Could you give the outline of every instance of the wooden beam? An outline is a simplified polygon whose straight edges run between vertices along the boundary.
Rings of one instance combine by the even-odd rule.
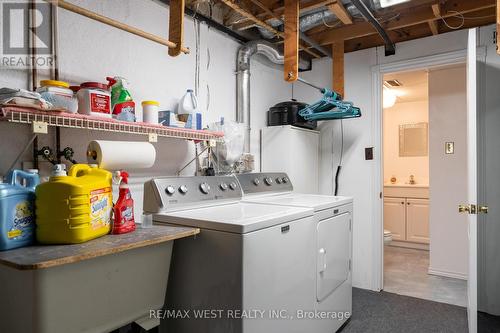
[[[397,30],[393,30],[388,32],[391,39],[394,43],[398,43],[421,38],[432,36],[432,34],[427,23],[426,23]],[[367,36],[348,40],[345,43],[345,53],[371,48],[383,45],[382,39],[377,35],[371,35]],[[481,26],[489,25],[496,22],[496,18],[495,9],[491,8],[490,9],[478,11],[472,15],[468,15],[468,17],[472,17],[476,16],[480,19],[467,20],[462,28],[462,29],[466,29]],[[440,34],[449,32],[453,30],[443,25],[440,28]]]
[[[344,42],[339,41],[332,45],[333,62],[332,69],[333,70],[332,77],[333,82],[332,87],[334,91],[344,96]]]
[[[438,35],[439,33],[439,28],[438,21],[434,21],[434,18],[433,20],[429,20],[428,23],[430,29],[433,35]],[[434,16],[437,19],[441,19],[441,7],[439,3],[436,3],[431,6]]]
[[[284,79],[288,82],[293,82],[297,80],[298,76],[299,45],[299,0],[285,0],[284,27],[285,32],[284,47]]]
[[[496,36],[497,50],[497,54],[500,54],[500,14],[500,0],[497,0],[496,11],[496,23],[497,27],[496,32],[497,30]]]
[[[272,11],[264,4],[259,0],[250,0],[251,2],[263,10],[266,14],[275,19],[281,20],[281,18],[276,14]]]
[[[107,17],[86,9],[65,1],[63,0],[45,0],[45,1],[64,9],[74,13],[88,18],[124,31],[168,47],[169,48],[175,48],[176,44],[166,39],[144,31]],[[181,49],[182,53],[188,54],[190,49],[183,47]]]
[[[346,9],[343,4],[340,0],[339,0],[327,6],[330,11],[334,14],[335,14],[338,19],[344,24],[348,25],[354,23],[350,14]]]
[[[176,48],[169,48],[168,53],[171,56],[177,56],[181,53],[183,44],[184,20],[184,16],[185,0],[170,0],[169,15],[169,39],[176,44]]]
[[[332,44],[337,41],[354,39],[375,34],[377,33],[370,24],[365,22],[355,24],[327,30],[310,36],[316,40],[322,45]],[[405,28],[423,23],[427,24],[428,21],[437,19],[430,7],[423,7],[413,10],[409,10],[407,14],[403,14],[396,20],[392,20],[384,24],[384,28],[389,31]],[[497,4],[492,0],[478,0],[470,1],[466,0],[458,1],[456,0],[447,2],[442,15],[443,18],[449,18],[457,15],[457,13],[466,14],[485,9],[494,8]]]

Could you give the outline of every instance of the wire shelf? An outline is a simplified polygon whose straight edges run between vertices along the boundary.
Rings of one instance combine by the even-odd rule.
[[[203,141],[216,140],[218,141],[222,139],[224,133],[202,130],[197,130],[142,123],[136,123],[120,121],[112,119],[103,119],[77,114],[73,114],[61,112],[53,112],[41,111],[30,108],[5,106],[1,108],[0,120],[16,123],[32,124],[34,122],[43,122],[51,126],[70,128],[94,130],[110,132],[126,133],[147,135],[154,134],[161,137],[165,137],[189,140],[198,140]]]

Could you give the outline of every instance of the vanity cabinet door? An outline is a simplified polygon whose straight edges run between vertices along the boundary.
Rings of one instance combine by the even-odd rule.
[[[384,197],[384,229],[391,231],[393,240],[405,240],[406,236],[406,198],[400,198]]]
[[[407,241],[429,244],[429,199],[411,199],[409,198],[406,200],[407,204],[407,230],[406,237]]]

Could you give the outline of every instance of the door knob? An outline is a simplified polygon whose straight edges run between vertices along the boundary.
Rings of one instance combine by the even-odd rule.
[[[487,206],[479,206],[478,211],[481,213],[487,214],[489,210],[489,207]]]
[[[469,213],[470,211],[470,207],[467,205],[459,205],[458,209],[459,213]]]

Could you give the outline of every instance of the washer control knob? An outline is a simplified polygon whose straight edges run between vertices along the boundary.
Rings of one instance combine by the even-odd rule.
[[[169,195],[173,195],[175,192],[175,188],[171,185],[170,185],[165,188],[165,192]]]
[[[235,182],[231,182],[229,185],[229,187],[231,190],[235,190],[237,187],[236,183]]]
[[[260,184],[260,180],[257,178],[256,177],[253,181],[253,184],[257,186],[258,185]]]
[[[228,185],[227,184],[223,182],[223,184],[222,182],[219,186],[222,191],[226,191],[228,189]]]
[[[287,177],[283,177],[282,179],[283,183],[288,183],[289,179]]]
[[[273,182],[273,179],[269,177],[266,177],[264,180],[266,185],[271,186]]]
[[[276,179],[277,184],[282,184],[283,180],[282,182],[282,178],[279,177],[277,178]]]
[[[188,191],[188,189],[186,185],[181,185],[179,188],[179,192],[182,194],[186,194]]]
[[[205,194],[208,194],[210,191],[210,186],[209,184],[204,182],[205,183],[201,183],[199,187],[201,192]]]

